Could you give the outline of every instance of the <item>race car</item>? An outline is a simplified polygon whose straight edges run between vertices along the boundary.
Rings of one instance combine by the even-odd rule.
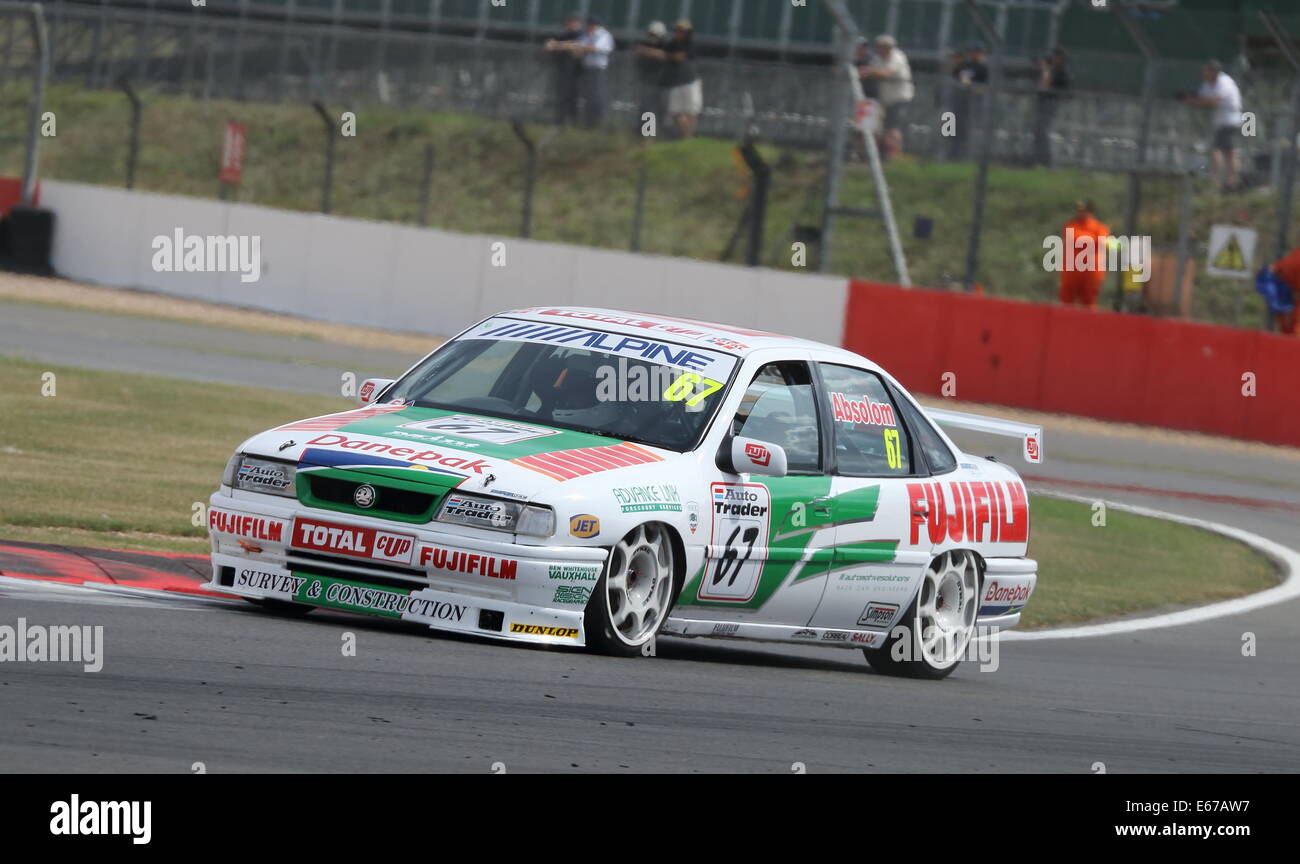
[[[231,458],[209,507],[213,590],[246,598],[284,613],[323,608],[418,622],[431,628],[532,644],[578,646],[619,655],[649,654],[657,634],[861,648],[876,671],[939,679],[957,667],[978,627],[1014,627],[1037,581],[1037,563],[1026,557],[1030,526],[1026,488],[1011,466],[961,452],[934,422],[1022,438],[1026,460],[1042,459],[1039,427],[921,407],[891,376],[862,356],[828,345],[742,328],[663,316],[587,308],[537,307],[494,315],[448,340],[396,380],[368,379],[359,390],[360,408],[283,425],[244,441]]]

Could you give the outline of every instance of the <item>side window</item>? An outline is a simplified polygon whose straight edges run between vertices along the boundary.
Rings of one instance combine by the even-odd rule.
[[[836,473],[852,476],[906,476],[912,473],[911,444],[904,424],[899,420],[894,403],[882,380],[876,374],[850,367],[824,363],[819,365],[826,391],[822,397],[830,402],[823,407],[833,426],[836,466]]]
[[[809,367],[804,362],[771,363],[760,369],[745,393],[732,425],[733,435],[757,439],[779,445],[786,451],[789,472],[794,473],[821,473],[821,450],[816,407]]]
[[[930,471],[935,474],[946,473],[956,468],[957,461],[950,448],[935,429],[932,423],[905,398],[901,397],[891,389],[895,402],[899,407],[909,428],[913,432],[917,446],[924,455]]]

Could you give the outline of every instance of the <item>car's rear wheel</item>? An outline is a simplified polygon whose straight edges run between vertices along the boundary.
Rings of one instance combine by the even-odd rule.
[[[639,654],[652,641],[666,619],[674,598],[674,574],[672,545],[667,528],[656,523],[647,523],[632,530],[612,548],[605,570],[586,609],[584,622],[587,646],[602,653],[624,656]]]
[[[930,679],[941,679],[952,673],[960,662],[974,635],[979,606],[980,574],[978,561],[972,552],[959,550],[941,554],[929,564],[915,598],[904,616],[881,647],[863,651],[872,668],[880,673]]]

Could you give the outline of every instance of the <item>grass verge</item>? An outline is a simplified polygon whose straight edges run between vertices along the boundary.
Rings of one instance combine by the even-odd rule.
[[[1105,527],[1093,526],[1094,510],[1086,504],[1033,495],[1030,555],[1039,562],[1039,582],[1022,620],[1025,627],[1050,626],[1214,602],[1262,590],[1276,584],[1279,576],[1271,562],[1241,542],[1190,526],[1110,509],[1105,512]]]
[[[225,385],[204,384],[145,376],[56,367],[0,357],[0,492],[0,538],[98,547],[202,553],[207,547],[205,527],[193,524],[197,504],[207,500],[232,449],[250,435],[280,423],[347,408],[344,400]],[[1083,504],[1034,496],[1031,554],[1040,562],[1041,579],[1023,620],[1027,626],[1046,626],[1225,599],[1260,590],[1277,582],[1273,565],[1241,543],[1190,527],[1111,510],[1105,527],[1094,527],[1092,509]],[[55,396],[42,396],[43,373],[54,372]]]

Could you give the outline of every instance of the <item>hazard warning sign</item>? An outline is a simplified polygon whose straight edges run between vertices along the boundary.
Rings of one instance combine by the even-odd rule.
[[[1254,277],[1253,263],[1258,234],[1255,229],[1232,225],[1213,225],[1211,229],[1207,260],[1206,272],[1212,275],[1249,279]]]

